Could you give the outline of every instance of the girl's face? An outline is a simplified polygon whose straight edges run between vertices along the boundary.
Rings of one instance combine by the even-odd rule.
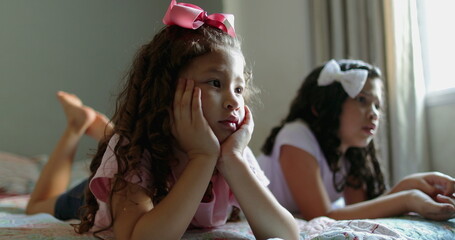
[[[229,136],[238,129],[244,118],[245,113],[244,104],[244,90],[246,86],[244,75],[244,69],[245,61],[243,56],[238,50],[227,48],[222,48],[194,59],[190,63],[180,75],[181,78],[191,79],[195,82],[195,86],[201,88],[201,98],[203,114],[219,141],[222,142]]]
[[[375,78],[373,79],[368,79],[360,93],[353,99],[349,97],[347,99],[342,106],[342,112],[340,116],[340,121],[339,136],[341,143],[340,149],[343,153],[350,147],[366,147],[373,138],[377,131],[380,115],[380,109],[382,105],[382,83],[380,79]]]

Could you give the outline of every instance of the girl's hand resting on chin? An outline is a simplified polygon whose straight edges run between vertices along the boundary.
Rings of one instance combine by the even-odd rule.
[[[239,159],[243,159],[243,150],[247,147],[252,135],[254,127],[254,123],[250,109],[245,105],[245,115],[244,119],[240,125],[240,127],[221,144],[221,155],[219,160],[217,166],[221,166],[225,161],[229,161],[229,159],[235,158]]]
[[[186,152],[190,160],[201,156],[218,159],[220,148],[218,140],[203,115],[201,101],[201,89],[194,87],[194,80],[179,79],[175,94],[173,108],[172,131],[173,136],[176,138],[181,149]]]

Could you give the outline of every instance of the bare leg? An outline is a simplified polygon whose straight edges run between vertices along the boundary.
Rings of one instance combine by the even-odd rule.
[[[112,126],[106,117],[89,107],[83,105],[81,101],[77,96],[63,92],[58,92],[57,96],[64,110],[67,120],[67,126],[57,145],[43,169],[34,190],[31,195],[29,202],[26,209],[26,214],[43,213],[48,213],[54,215],[54,209],[55,203],[59,195],[65,192],[70,181],[72,164],[77,147],[81,137],[86,134],[100,141],[104,136],[104,132],[109,133],[112,131]]]

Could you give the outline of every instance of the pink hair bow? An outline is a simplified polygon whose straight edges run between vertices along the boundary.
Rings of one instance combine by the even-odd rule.
[[[350,97],[353,98],[359,94],[363,87],[367,79],[368,75],[368,71],[363,69],[352,69],[345,71],[341,71],[339,64],[333,59],[327,62],[321,71],[318,80],[318,86],[326,86],[331,84],[336,81],[340,82],[343,88]]]
[[[235,37],[234,22],[234,16],[231,14],[216,13],[209,15],[206,14],[208,13],[198,6],[192,4],[186,3],[177,3],[176,0],[171,0],[169,7],[163,19],[163,23],[167,25],[177,25],[184,28],[192,29],[196,29],[205,24],[222,30],[227,33],[233,37]],[[224,24],[226,20],[230,26],[229,27]]]

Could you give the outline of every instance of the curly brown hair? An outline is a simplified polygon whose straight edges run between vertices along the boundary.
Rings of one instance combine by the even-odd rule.
[[[339,162],[341,158],[341,154],[338,149],[341,143],[338,134],[343,103],[349,97],[339,82],[335,82],[327,86],[318,86],[317,80],[324,66],[319,66],[312,71],[305,79],[296,96],[291,105],[289,113],[285,119],[281,121],[280,125],[272,129],[262,148],[263,153],[267,155],[271,155],[275,141],[277,135],[286,123],[301,119],[306,122],[314,134],[323,152],[329,166],[333,173],[333,184],[338,192],[342,192],[345,186],[349,186],[355,188],[365,187],[368,199],[374,198],[382,194],[385,190],[385,185],[383,173],[376,152],[376,150],[373,139],[365,148],[352,147],[347,150],[344,156],[350,164],[350,169],[346,176],[337,176],[341,173]],[[381,73],[378,68],[361,61],[347,60],[340,60],[338,63],[342,71],[353,69],[363,69],[368,71],[368,79],[381,79]]]
[[[167,26],[160,30],[151,41],[140,48],[126,77],[126,81],[116,103],[116,109],[112,119],[114,126],[113,133],[100,142],[98,149],[90,165],[91,175],[89,179],[92,179],[100,165],[109,140],[115,134],[120,137],[114,151],[118,166],[118,171],[113,180],[113,186],[110,196],[126,187],[125,175],[132,173],[140,177],[139,170],[145,154],[147,153],[145,160],[150,162],[152,178],[148,184],[147,193],[152,200],[154,205],[158,204],[168,193],[170,189],[171,166],[178,163],[178,159],[174,156],[174,148],[176,141],[171,133],[171,125],[172,105],[177,82],[180,72],[195,58],[222,48],[233,48],[241,51],[240,41],[230,36],[221,30],[203,25],[195,30],[187,29],[176,26]],[[89,189],[86,189],[86,205],[84,206],[80,224],[75,224],[75,230],[79,233],[88,232],[93,226],[96,213],[99,207],[95,197]],[[246,93],[246,100],[248,100],[248,93],[254,92],[251,79],[252,75],[249,70],[245,67]]]

